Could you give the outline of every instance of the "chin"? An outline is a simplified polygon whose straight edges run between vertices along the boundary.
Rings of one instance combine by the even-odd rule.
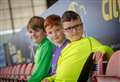
[[[61,41],[60,40],[56,40],[55,43],[61,43]]]
[[[78,38],[73,38],[68,40],[72,41],[76,41],[80,39]]]
[[[38,42],[34,41],[32,42],[36,43]]]
[[[36,40],[32,40],[34,43],[38,43],[38,41]]]

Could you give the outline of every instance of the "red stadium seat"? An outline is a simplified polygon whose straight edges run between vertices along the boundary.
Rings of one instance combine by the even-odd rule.
[[[22,65],[23,64],[18,64],[16,67],[16,69],[14,73],[14,82],[17,82],[19,79],[19,75]]]
[[[25,72],[27,65],[28,64],[23,64],[19,73],[19,80],[23,80],[21,79],[24,78]]]
[[[33,63],[29,63],[26,68],[25,71],[24,75],[22,76],[21,80],[28,81],[26,80],[30,77],[33,70],[34,64]]]

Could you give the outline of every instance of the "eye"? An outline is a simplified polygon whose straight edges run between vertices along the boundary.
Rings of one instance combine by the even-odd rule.
[[[47,34],[52,34],[52,32],[47,32]]]
[[[63,29],[67,31],[72,29],[72,27],[67,28]]]
[[[32,31],[31,30],[27,32],[29,32],[31,35]]]
[[[61,30],[60,29],[56,29],[57,32]]]

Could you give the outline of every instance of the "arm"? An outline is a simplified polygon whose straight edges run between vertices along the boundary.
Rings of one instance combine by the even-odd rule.
[[[104,45],[97,40],[93,38],[90,38],[92,45],[92,51],[95,52],[101,52],[102,54],[106,56],[107,60],[110,58],[113,52],[112,48],[108,47],[109,46]]]

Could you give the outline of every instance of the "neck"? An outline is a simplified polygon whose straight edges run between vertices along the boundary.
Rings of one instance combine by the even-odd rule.
[[[84,37],[80,37],[80,38],[74,40],[70,40],[70,42],[74,42],[82,39]]]
[[[57,46],[60,47],[62,46],[65,40],[65,39],[59,43],[56,43]]]
[[[43,43],[42,42],[45,38],[47,36],[43,36],[42,38],[41,36],[41,39],[37,44]]]

